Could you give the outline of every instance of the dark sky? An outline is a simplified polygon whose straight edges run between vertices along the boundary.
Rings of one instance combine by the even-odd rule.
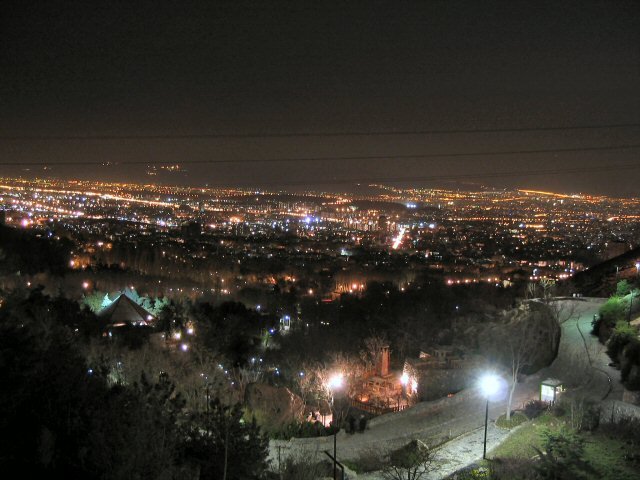
[[[0,24],[0,175],[75,177],[172,183],[284,186],[308,181],[316,189],[331,188],[326,182],[415,177],[415,184],[451,186],[482,184],[636,196],[640,170],[614,167],[639,163],[638,149],[436,158],[397,158],[402,155],[567,149],[640,144],[639,126],[577,130],[396,135],[299,136],[285,137],[139,138],[135,136],[433,131],[640,124],[640,4],[636,1],[591,2],[379,1],[304,2],[245,1],[167,2],[61,2],[50,0],[43,2],[21,1],[3,8]],[[95,162],[183,162],[244,159],[386,156],[392,158],[186,165],[187,172],[148,177],[145,165],[96,166]],[[37,166],[7,166],[12,162],[50,162],[49,171]],[[506,177],[475,179],[474,175],[507,172]],[[94,165],[63,167],[59,162],[86,162]],[[510,174],[535,171],[553,172],[546,175]],[[564,171],[584,167],[586,172]],[[348,183],[333,188],[349,189]]]

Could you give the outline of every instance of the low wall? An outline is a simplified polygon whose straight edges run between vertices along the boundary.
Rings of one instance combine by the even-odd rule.
[[[420,371],[418,375],[418,394],[421,401],[429,401],[438,400],[445,397],[451,392],[459,392],[473,384],[476,372],[471,368],[433,368]]]
[[[615,400],[609,400],[601,402],[600,423],[613,423],[626,420],[627,419],[636,419],[640,420],[640,406]]]
[[[640,405],[640,391],[629,391],[631,390],[624,389],[623,394],[622,401],[633,405]]]
[[[413,406],[400,412],[385,414],[371,419],[368,423],[369,428],[380,425],[392,420],[396,420],[406,415],[413,415],[416,413],[432,413],[440,410],[446,407],[452,406],[469,399],[478,396],[478,390],[471,388],[460,391],[451,397],[444,397],[436,400],[420,402]]]

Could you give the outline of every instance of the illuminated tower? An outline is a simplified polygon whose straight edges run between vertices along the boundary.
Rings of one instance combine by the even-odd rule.
[[[383,377],[387,376],[389,374],[390,354],[390,350],[388,345],[381,346],[380,369],[380,376]]]

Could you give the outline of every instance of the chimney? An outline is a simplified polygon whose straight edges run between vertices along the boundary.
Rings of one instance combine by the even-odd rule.
[[[384,376],[388,376],[389,372],[390,352],[388,344],[381,347],[380,371],[380,376],[384,377]]]

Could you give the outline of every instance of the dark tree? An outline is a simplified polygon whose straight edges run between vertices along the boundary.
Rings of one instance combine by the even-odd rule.
[[[86,440],[81,451],[82,469],[96,476],[113,479],[171,479],[181,460],[179,455],[182,433],[178,426],[178,420],[185,403],[179,396],[174,396],[174,386],[166,379],[162,379],[157,383],[151,383],[143,376],[138,383],[131,386],[115,386],[105,391],[100,403],[93,406],[90,416]]]
[[[188,433],[185,448],[186,456],[199,465],[201,480],[249,480],[262,478],[267,468],[268,440],[266,436],[262,435],[254,419],[248,422],[243,419],[243,412],[240,405],[228,406],[223,405],[219,400],[215,399],[210,403],[209,411],[197,416]]]
[[[3,472],[20,471],[22,478],[49,478],[154,479],[173,478],[183,462],[178,456],[183,438],[179,420],[183,403],[173,392],[173,387],[169,382],[150,383],[143,377],[138,384],[109,386],[102,368],[88,368],[79,348],[81,337],[75,329],[78,311],[60,299],[51,299],[34,290],[27,296],[16,294],[8,295],[0,308],[0,452],[0,468]]]
[[[18,272],[30,274],[46,271],[56,274],[62,273],[68,269],[72,244],[68,239],[58,239],[38,236],[31,232],[8,227],[0,225],[0,273],[14,273]]]
[[[262,315],[255,311],[246,308],[243,304],[235,302],[226,302],[217,307],[213,307],[209,304],[202,303],[193,307],[193,316],[197,321],[198,337],[205,347],[211,351],[220,353],[230,362],[232,367],[240,367],[246,365],[251,357],[255,356],[261,351],[263,335],[275,326],[275,317]]]

